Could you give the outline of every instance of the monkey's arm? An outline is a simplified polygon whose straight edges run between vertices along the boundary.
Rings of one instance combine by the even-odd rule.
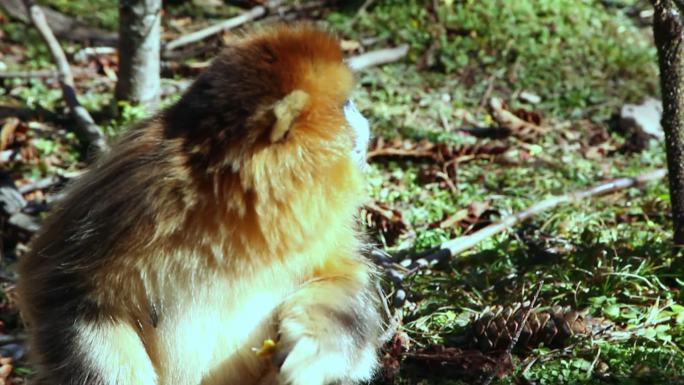
[[[276,348],[275,360],[280,366],[280,383],[291,385],[324,385],[332,383],[352,384],[371,378],[376,366],[378,342],[381,329],[381,321],[378,311],[378,301],[372,269],[359,257],[337,258],[326,264],[313,279],[288,299],[281,307],[279,313],[279,330],[280,338]]]

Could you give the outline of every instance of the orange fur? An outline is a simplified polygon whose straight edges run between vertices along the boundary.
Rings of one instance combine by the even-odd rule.
[[[34,352],[41,369],[35,384],[75,385],[86,382],[99,385],[166,384],[247,384],[266,381],[306,385],[342,380],[355,381],[369,377],[374,365],[375,343],[363,348],[365,360],[361,365],[354,362],[356,339],[375,337],[380,327],[373,307],[361,311],[355,307],[372,305],[372,270],[358,252],[362,246],[353,216],[364,198],[364,177],[350,156],[355,135],[341,111],[353,83],[336,39],[308,25],[280,27],[251,34],[219,56],[176,105],[131,129],[116,146],[70,189],[66,200],[53,213],[20,265],[22,311],[32,331]],[[250,349],[280,334],[283,341],[276,349],[284,362],[280,375],[266,359],[253,355]],[[342,357],[345,364],[329,374],[304,347],[328,350],[332,357]],[[326,334],[343,330],[346,322],[358,322],[365,335],[342,345]],[[307,95],[293,103],[278,103],[298,89]],[[341,314],[339,319],[329,319],[329,308]],[[272,380],[259,378],[271,366]],[[147,357],[127,363],[127,357]]]

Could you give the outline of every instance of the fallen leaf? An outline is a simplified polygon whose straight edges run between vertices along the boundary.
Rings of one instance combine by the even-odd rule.
[[[7,149],[9,145],[13,142],[16,129],[19,125],[20,121],[16,118],[12,117],[7,119],[6,119],[0,131],[0,151]]]
[[[364,214],[363,214],[367,224],[372,228],[379,232],[385,238],[385,242],[389,245],[393,244],[400,236],[408,230],[410,226],[403,216],[400,210],[391,207],[381,202],[376,201],[371,203],[366,204],[363,208]]]
[[[12,358],[8,357],[0,357],[0,385],[9,385],[8,377],[9,377],[13,369]]]

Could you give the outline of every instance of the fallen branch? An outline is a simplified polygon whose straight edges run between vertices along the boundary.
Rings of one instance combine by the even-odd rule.
[[[279,5],[283,1],[274,1],[270,4],[257,6],[239,15],[202,29],[180,37],[171,41],[165,45],[164,50],[165,55],[176,49],[205,39],[209,37],[231,29],[235,28],[248,22],[262,17],[268,13],[269,8]]]
[[[17,187],[14,181],[9,173],[3,170],[0,170],[0,217],[10,216],[20,212],[27,204],[27,202]]]
[[[452,258],[468,250],[481,242],[542,212],[562,204],[574,203],[590,197],[613,192],[630,187],[642,185],[649,182],[661,179],[667,174],[666,169],[661,168],[633,177],[623,177],[604,182],[589,188],[545,199],[533,205],[522,211],[504,218],[498,222],[483,228],[471,234],[447,241],[438,246],[425,251],[416,256],[412,265],[407,275],[414,273],[422,267],[427,266],[445,258]]]
[[[60,74],[59,71],[53,70],[29,70],[25,71],[0,71],[0,79],[48,79],[59,78]],[[78,70],[74,72],[74,76],[94,76],[97,74],[93,71],[87,70]]]
[[[76,122],[77,134],[81,139],[85,141],[87,146],[91,146],[99,152],[103,152],[107,150],[106,138],[103,132],[95,123],[93,119],[85,108],[79,103],[75,88],[74,79],[69,64],[63,51],[59,43],[50,28],[44,14],[39,6],[34,3],[33,0],[27,0],[26,4],[29,10],[33,23],[38,30],[45,41],[56,63],[59,74],[58,78],[61,85],[64,99],[70,110],[73,117]]]
[[[111,46],[115,46],[117,41],[117,34],[112,32],[89,26],[79,21],[47,7],[41,7],[46,17],[47,23],[56,36],[73,41],[86,42],[91,42],[103,45]],[[7,13],[11,17],[26,23],[30,23],[32,18],[22,0],[0,0],[0,5]]]
[[[18,191],[22,194],[26,194],[38,190],[44,190],[52,187],[64,181],[64,178],[55,175],[39,179],[25,184],[18,187]]]
[[[397,47],[372,51],[347,59],[347,63],[353,71],[357,72],[371,67],[398,61],[407,55],[409,50],[408,44],[403,44]]]
[[[406,56],[408,52],[408,45],[405,44],[394,48],[382,49],[365,53],[357,56],[349,57],[346,61],[352,71],[358,72],[368,68],[385,64],[397,61]],[[200,71],[209,66],[209,62],[203,62],[194,65],[194,69]],[[172,56],[174,55],[165,50],[167,56]]]
[[[18,229],[31,234],[38,232],[40,229],[42,222],[39,217],[32,216],[22,212],[11,215],[7,221],[8,224]]]
[[[375,149],[367,152],[367,160],[371,160],[377,158],[387,157],[394,158],[411,158],[424,159],[435,160],[436,156],[434,151],[427,150],[421,149],[413,149],[395,148],[387,147],[385,148]]]

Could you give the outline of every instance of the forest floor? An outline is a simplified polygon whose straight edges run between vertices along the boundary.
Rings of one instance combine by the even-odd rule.
[[[292,19],[315,19],[343,37],[348,56],[408,43],[408,55],[400,61],[360,71],[354,96],[357,106],[370,119],[374,137],[369,154],[369,190],[373,200],[360,214],[378,246],[396,256],[394,275],[388,274],[385,285],[396,330],[386,347],[377,384],[684,384],[684,263],[672,246],[669,194],[664,180],[553,208],[482,242],[465,253],[414,269],[406,256],[478,230],[546,198],[585,188],[620,176],[635,176],[666,165],[662,142],[622,129],[617,117],[623,105],[658,96],[657,58],[651,36],[649,2],[636,0],[446,0],[440,1],[378,0],[346,2],[289,1]],[[70,128],[55,77],[4,77],[0,75],[0,171],[13,179],[29,205],[23,210],[39,221],[64,184],[87,167]],[[0,345],[0,357],[0,383],[22,384],[32,370],[25,360],[24,334],[15,304],[15,262],[25,251],[32,232],[12,225],[2,218]],[[75,72],[82,102],[112,138],[146,113],[142,108],[123,105],[115,115],[112,100],[117,56],[107,52],[87,56],[84,44],[61,39]],[[0,13],[0,71],[52,70],[52,60],[38,34],[29,26]],[[206,2],[169,1],[165,7],[163,37],[166,41],[241,12],[245,9]],[[229,32],[166,60],[163,73],[164,104],[172,103],[187,83],[233,34]],[[108,0],[47,0],[43,3],[98,28],[116,30],[116,2]],[[506,127],[490,107],[492,97],[505,101],[503,107],[534,130],[518,132]],[[252,22],[248,26],[277,21],[282,15]],[[511,340],[523,327],[524,333],[514,347]]]

